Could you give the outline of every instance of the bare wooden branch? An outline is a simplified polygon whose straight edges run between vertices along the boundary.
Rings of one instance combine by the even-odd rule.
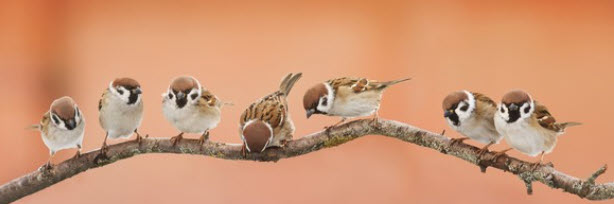
[[[503,155],[495,159],[495,154],[491,152],[484,153],[482,161],[478,161],[478,148],[464,143],[457,143],[450,146],[451,140],[445,136],[420,129],[409,125],[394,121],[380,119],[376,124],[367,119],[353,121],[334,128],[328,133],[323,131],[302,137],[288,143],[285,148],[278,148],[268,149],[261,153],[250,153],[244,158],[241,153],[241,145],[220,143],[209,141],[200,146],[197,139],[183,139],[176,146],[172,146],[169,138],[144,138],[140,144],[135,141],[129,141],[109,146],[106,160],[98,158],[99,151],[95,150],[84,154],[80,157],[67,160],[58,164],[48,171],[38,170],[0,186],[0,203],[6,203],[14,201],[43,189],[92,168],[101,167],[137,155],[149,153],[169,153],[202,155],[231,160],[276,161],[305,154],[326,148],[337,146],[362,136],[369,135],[384,135],[433,149],[438,151],[464,160],[483,168],[492,167],[517,175],[525,182],[529,190],[533,181],[541,182],[553,188],[562,189],[566,192],[591,200],[604,200],[614,198],[614,182],[602,184],[595,184],[595,178],[604,173],[606,169],[605,165],[586,180],[580,179],[560,172],[548,165],[542,165],[532,170],[532,163]]]

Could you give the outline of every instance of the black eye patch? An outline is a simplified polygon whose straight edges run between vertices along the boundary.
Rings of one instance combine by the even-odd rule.
[[[75,115],[78,116],[80,116],[80,111],[78,107],[76,107]]]
[[[502,106],[500,109],[501,114],[502,113],[504,113],[504,108]]]
[[[59,118],[55,115],[52,115],[52,120],[53,118],[54,123],[59,124],[60,122]]]
[[[323,97],[322,100],[323,100],[322,103],[323,106],[327,106],[328,100],[327,102],[327,97]]]
[[[531,106],[530,105],[528,106],[524,109],[525,114],[529,113]]]
[[[189,96],[193,99],[191,100],[195,100],[198,96],[198,94],[196,93],[194,93]]]
[[[121,95],[123,95],[124,91],[119,89],[117,89],[117,92]]]
[[[460,110],[463,111],[467,111],[468,109],[468,105],[465,105],[461,107]]]
[[[173,94],[172,93],[168,93],[168,97],[169,99],[173,99]]]

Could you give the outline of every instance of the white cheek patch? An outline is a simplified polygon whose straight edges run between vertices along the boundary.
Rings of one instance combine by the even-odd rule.
[[[521,118],[527,118],[531,116],[534,111],[535,107],[534,103],[531,99],[530,103],[525,103],[521,106],[519,110],[520,112]],[[530,106],[530,108],[528,112],[525,112],[525,109]]]
[[[509,119],[509,116],[507,107],[502,104],[499,104],[497,110],[497,115],[504,119],[506,121],[510,120]],[[503,111],[503,112],[501,111],[502,109]]]
[[[192,89],[188,95],[186,96],[188,101],[190,101],[197,102],[200,96],[199,92],[201,94],[200,89]],[[197,94],[197,97],[193,99],[192,96],[193,94]]]
[[[475,98],[471,93],[465,90],[462,91],[467,95],[467,100],[460,102],[458,106],[455,110],[455,112],[459,118],[459,121],[463,121],[471,117],[476,105]],[[460,110],[467,105],[467,109],[463,111],[464,110]]]
[[[325,86],[328,94],[325,96],[327,101],[326,106],[323,106],[322,103],[323,97],[319,99],[317,108],[316,109],[321,112],[326,113],[330,110],[333,105],[334,99],[335,98],[333,89],[332,88],[328,83],[324,83]]]

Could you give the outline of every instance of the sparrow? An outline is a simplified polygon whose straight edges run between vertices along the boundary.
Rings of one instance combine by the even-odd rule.
[[[36,129],[40,131],[44,144],[50,149],[50,156],[48,162],[44,165],[44,169],[48,169],[52,167],[51,160],[55,153],[60,150],[72,148],[77,148],[78,150],[74,157],[79,158],[81,151],[85,125],[85,121],[82,113],[73,99],[67,96],[65,96],[53,101],[49,110],[43,116],[39,124],[31,126],[31,129]]]
[[[497,104],[490,98],[482,94],[474,92],[470,92],[466,90],[452,92],[444,98],[442,105],[444,113],[444,117],[449,126],[466,137],[460,138],[452,139],[452,144],[462,141],[469,138],[487,145],[480,149],[479,156],[486,152],[491,145],[500,143],[498,142],[504,137],[496,131],[494,120],[494,116],[497,110]],[[507,152],[505,150],[501,152]]]
[[[167,92],[162,95],[163,99],[162,104],[162,110],[165,117],[172,125],[180,131],[180,134],[171,138],[172,145],[176,145],[182,138],[184,133],[194,133],[202,135],[198,141],[202,144],[208,139],[209,131],[217,126],[221,119],[221,107],[231,103],[225,103],[221,101],[210,91],[201,86],[200,82],[193,77],[189,76],[181,76],[172,80]]]
[[[288,108],[287,96],[294,85],[301,77],[302,73],[294,74],[290,73],[282,79],[279,90],[260,99],[250,105],[242,114],[240,118],[240,126],[239,130],[243,144],[242,152],[245,157],[245,151],[252,152],[261,152],[270,147],[283,147],[286,143],[292,139],[295,128],[289,113]]]
[[[520,90],[513,90],[504,95],[501,102],[498,106],[498,110],[494,118],[496,130],[503,136],[508,144],[515,149],[523,153],[533,157],[540,155],[540,160],[535,164],[535,168],[542,163],[544,154],[551,152],[555,146],[557,141],[557,137],[565,132],[566,128],[581,124],[576,122],[568,122],[558,123],[545,106],[540,104],[531,97],[527,92]]]
[[[314,114],[320,114],[332,116],[341,116],[342,120],[331,126],[325,127],[328,130],[344,122],[349,118],[374,115],[373,120],[376,123],[378,119],[378,112],[383,92],[387,88],[392,85],[405,81],[410,80],[410,78],[384,82],[380,82],[363,78],[353,78],[346,77],[329,80],[323,83],[317,84],[308,90],[305,94],[303,99],[303,103],[307,118],[311,117]]]
[[[131,78],[119,78],[110,82],[109,86],[103,93],[98,105],[99,115],[99,122],[102,128],[105,130],[106,134],[101,150],[104,154],[107,148],[107,138],[115,139],[120,138],[129,138],[134,132],[137,136],[136,141],[141,142],[141,136],[137,130],[141,124],[143,116],[143,109],[142,92],[140,84],[135,80]]]

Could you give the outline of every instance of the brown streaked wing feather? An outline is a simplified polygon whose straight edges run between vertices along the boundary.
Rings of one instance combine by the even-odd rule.
[[[108,94],[109,90],[107,89],[106,88],[103,92],[103,95],[102,93],[100,100],[99,98],[98,108],[99,112],[101,110],[104,103],[105,103],[107,102],[103,99],[105,99],[105,95]]]
[[[393,81],[382,82],[375,80],[371,80],[364,78],[342,77],[344,78],[340,78],[334,79],[327,81],[333,88],[335,92],[338,91],[339,87],[345,86],[350,87],[354,86],[352,90],[356,93],[372,90],[380,90],[398,82],[408,80],[408,79],[399,80]]]
[[[339,78],[328,80],[327,83],[329,83],[334,90],[336,91],[342,86],[346,86],[350,87],[358,82],[361,79],[357,78],[343,77],[344,78]]]
[[[246,122],[254,119],[258,119],[268,123],[273,128],[283,125],[282,121],[286,114],[287,109],[287,105],[285,105],[285,100],[281,96],[283,95],[270,95],[256,102],[246,109],[241,116],[240,123],[242,127]]]
[[[476,100],[477,101],[481,102],[485,104],[492,105],[490,106],[496,107],[497,105],[492,99],[488,97],[483,94],[474,92],[472,92]]]
[[[50,113],[48,112],[46,112],[43,116],[40,122],[40,131],[44,133],[44,134],[48,134],[48,128],[50,121]]]
[[[552,116],[548,110],[544,105],[540,104],[536,101],[535,102],[535,108],[534,113],[533,113],[541,126],[545,128],[554,131],[559,132],[562,130],[556,124],[556,119]]]
[[[201,96],[198,102],[200,104],[198,105],[215,106],[217,102],[217,101],[216,97],[210,91],[206,90],[203,87],[201,94]]]

